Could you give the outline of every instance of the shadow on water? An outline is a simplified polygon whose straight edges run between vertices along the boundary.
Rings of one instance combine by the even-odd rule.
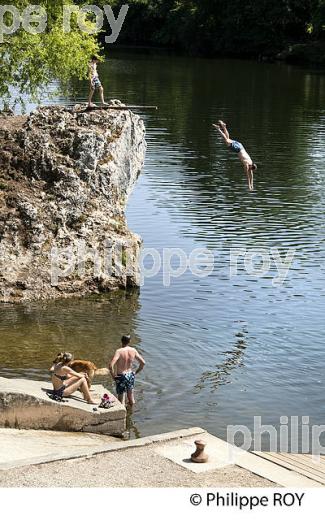
[[[217,364],[213,370],[209,370],[204,372],[195,386],[195,392],[198,393],[204,389],[209,389],[212,393],[217,391],[220,386],[231,383],[231,375],[233,371],[244,366],[244,357],[247,346],[248,346],[245,338],[248,331],[244,329],[236,334],[237,338],[234,346],[231,350],[221,353],[226,357],[222,363]]]

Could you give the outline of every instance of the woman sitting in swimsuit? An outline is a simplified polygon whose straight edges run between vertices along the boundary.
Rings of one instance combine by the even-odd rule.
[[[54,389],[54,395],[59,398],[66,397],[74,393],[75,391],[80,390],[83,395],[85,400],[90,404],[98,404],[92,400],[89,391],[87,381],[88,376],[84,373],[78,373],[71,369],[68,365],[73,359],[72,353],[59,353],[55,360],[53,361],[53,365],[50,370],[52,374],[52,381]]]

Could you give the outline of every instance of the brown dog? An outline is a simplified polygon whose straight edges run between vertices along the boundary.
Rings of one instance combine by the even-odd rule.
[[[73,370],[78,373],[82,372],[87,374],[88,376],[88,385],[90,389],[94,377],[97,376],[102,376],[110,374],[108,368],[106,368],[98,369],[95,364],[89,361],[81,360],[75,360],[71,362],[70,361],[69,365],[72,369]]]

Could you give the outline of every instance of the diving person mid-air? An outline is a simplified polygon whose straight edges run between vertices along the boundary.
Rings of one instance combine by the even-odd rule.
[[[223,138],[226,144],[230,150],[237,154],[239,159],[243,165],[245,173],[247,177],[248,185],[250,191],[253,191],[254,187],[254,179],[253,172],[257,170],[257,165],[254,163],[242,144],[239,142],[231,139],[226,125],[223,121],[219,120],[218,124],[213,124],[213,127],[217,129]]]

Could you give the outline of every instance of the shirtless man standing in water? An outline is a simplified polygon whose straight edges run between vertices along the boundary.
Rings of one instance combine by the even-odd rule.
[[[135,348],[131,347],[130,344],[131,339],[130,336],[122,336],[122,348],[117,350],[109,366],[109,370],[111,375],[115,381],[119,401],[123,404],[125,404],[125,394],[127,394],[129,404],[132,406],[135,404],[134,392],[135,380],[135,376],[142,371],[145,365],[145,361]],[[139,366],[136,372],[133,371],[132,366],[135,361],[139,361]]]
[[[237,154],[244,168],[245,173],[247,177],[248,185],[250,191],[253,191],[254,187],[254,181],[253,172],[257,170],[257,165],[254,163],[242,144],[237,141],[230,139],[229,133],[226,125],[223,121],[219,121],[217,125],[214,124],[213,127],[217,129],[223,138],[226,144],[230,150]]]

